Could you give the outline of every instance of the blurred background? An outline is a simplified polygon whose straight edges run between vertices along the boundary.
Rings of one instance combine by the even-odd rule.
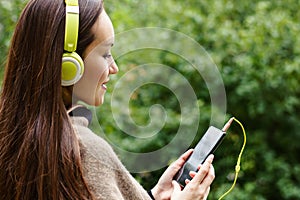
[[[157,27],[166,28],[177,31],[186,35],[198,42],[209,54],[220,72],[225,86],[227,101],[226,118],[234,116],[243,123],[247,133],[247,144],[241,164],[241,170],[236,187],[225,199],[284,199],[288,200],[300,199],[300,159],[297,155],[300,151],[300,115],[300,91],[299,87],[300,79],[300,4],[299,0],[271,0],[267,1],[255,0],[189,0],[185,1],[175,0],[154,1],[150,0],[105,0],[105,7],[113,22],[116,33],[140,27]],[[160,104],[167,113],[167,119],[159,134],[152,140],[145,142],[135,142],[134,138],[125,134],[118,127],[111,113],[110,99],[113,88],[113,83],[109,87],[106,97],[106,103],[97,110],[97,116],[102,129],[108,138],[117,142],[124,149],[134,152],[149,152],[164,147],[174,137],[180,124],[181,111],[175,95],[167,88],[157,84],[148,84],[136,89],[130,98],[129,107],[132,119],[139,125],[146,125],[149,121],[149,108],[154,104]],[[124,73],[121,69],[131,69],[147,61],[154,57],[156,62],[172,67],[187,79],[195,91],[197,98],[197,106],[202,110],[197,135],[190,147],[194,147],[209,126],[211,113],[210,96],[206,86],[201,76],[191,69],[190,64],[179,57],[164,51],[150,52],[144,50],[116,60],[120,69],[120,73],[112,78],[112,82],[116,82]],[[233,124],[221,146],[216,150],[214,165],[216,173],[216,177],[211,189],[209,199],[216,199],[230,187],[233,181],[235,164],[243,141],[243,136],[240,128],[237,124]],[[1,79],[11,35],[19,15],[26,1],[22,0],[0,0],[0,49]],[[133,174],[140,183],[147,189],[153,188],[165,168],[159,170]],[[169,157],[169,163],[175,159],[176,155]],[[174,81],[180,87],[181,83]],[[132,159],[133,164],[139,165]],[[193,51],[187,48],[186,52]],[[125,109],[119,106],[120,110]]]

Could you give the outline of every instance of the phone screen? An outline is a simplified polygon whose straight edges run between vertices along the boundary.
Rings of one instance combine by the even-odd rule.
[[[219,145],[226,134],[226,133],[217,128],[210,126],[209,128],[198,143],[195,148],[193,153],[192,154],[188,159],[184,165],[179,171],[174,178],[180,185],[184,187],[185,185],[185,181],[186,179],[190,179],[189,172],[192,171],[197,171],[197,169],[198,165],[204,163],[205,159],[216,150],[216,149]]]
[[[219,145],[226,134],[226,133],[212,126],[211,126],[204,135],[201,139],[196,146],[192,155],[190,158],[191,162],[192,162],[196,165],[203,164],[205,160],[208,156],[214,152]]]

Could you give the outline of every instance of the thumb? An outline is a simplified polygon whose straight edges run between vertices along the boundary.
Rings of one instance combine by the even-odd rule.
[[[181,190],[181,186],[174,180],[172,181],[173,191],[172,196],[178,196],[178,194],[179,194]]]

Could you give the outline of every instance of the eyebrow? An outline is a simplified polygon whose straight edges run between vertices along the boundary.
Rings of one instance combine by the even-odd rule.
[[[111,46],[111,48],[114,44],[114,42],[107,41],[109,42],[104,42],[103,45],[106,46]]]
[[[110,47],[114,46],[114,44],[112,41],[111,43],[104,44],[107,46],[112,46]]]

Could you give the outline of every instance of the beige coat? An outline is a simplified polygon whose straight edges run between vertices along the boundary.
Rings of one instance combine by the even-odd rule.
[[[81,148],[82,158],[84,169],[84,176],[86,179],[90,188],[95,195],[96,199],[119,200],[152,200],[147,193],[143,188],[131,175],[120,161],[115,153],[109,144],[103,139],[91,131],[88,127],[88,120],[83,117],[71,117],[72,122],[75,129],[79,137],[79,141]]]

